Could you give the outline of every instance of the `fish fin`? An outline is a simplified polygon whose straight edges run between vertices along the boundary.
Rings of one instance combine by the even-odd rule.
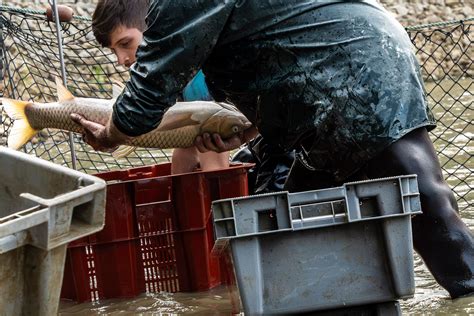
[[[170,111],[165,113],[161,122],[157,128],[158,131],[171,130],[191,125],[197,125],[201,123],[192,118],[192,113],[188,113],[172,112]]]
[[[60,78],[56,76],[55,81],[56,81],[58,100],[59,102],[68,101],[74,100],[74,96],[72,94],[63,84]]]
[[[134,146],[122,145],[123,146],[118,146],[120,147],[113,152],[112,151],[112,156],[117,159],[120,158],[122,158],[128,156],[128,155],[136,150],[136,147]]]
[[[32,138],[38,131],[32,128],[27,118],[25,113],[25,109],[27,105],[31,104],[31,102],[15,100],[11,99],[3,98],[2,101],[5,111],[10,118],[14,120],[12,128],[7,139],[8,147],[18,150],[20,148]]]
[[[119,81],[115,81],[115,79],[112,83],[112,95],[113,99],[115,99],[119,97],[123,90],[125,86],[121,83]]]
[[[234,105],[222,102],[218,102],[216,103],[225,109],[229,110],[230,111],[240,112]]]

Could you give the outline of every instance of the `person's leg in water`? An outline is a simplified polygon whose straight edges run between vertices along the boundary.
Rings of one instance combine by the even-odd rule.
[[[453,193],[444,179],[434,147],[425,128],[421,128],[409,133],[390,146],[368,164],[364,171],[369,178],[375,178],[399,175],[417,174],[422,210],[423,214],[415,216],[412,221],[414,248],[420,255],[439,284],[443,286],[450,294],[452,298],[474,293],[474,237],[472,233],[459,216],[456,200]]]
[[[188,148],[177,148],[173,150],[171,161],[172,162],[171,167],[171,174],[175,174],[186,173],[194,171],[199,165],[199,161],[195,146]]]
[[[210,152],[204,153],[199,153],[195,147],[191,147],[189,148],[178,148],[173,150],[172,158],[172,162],[171,173],[174,174],[192,172],[199,168],[204,171],[211,170],[221,169],[229,167],[229,152],[221,153]]]
[[[208,152],[204,153],[199,153],[198,155],[200,162],[200,168],[203,170],[212,170],[225,168],[229,167],[229,162],[230,156],[229,152],[220,153],[212,152]]]

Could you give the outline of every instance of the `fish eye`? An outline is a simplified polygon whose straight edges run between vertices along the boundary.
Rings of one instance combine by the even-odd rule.
[[[235,133],[239,132],[239,127],[237,126],[233,126],[232,129],[233,132]]]

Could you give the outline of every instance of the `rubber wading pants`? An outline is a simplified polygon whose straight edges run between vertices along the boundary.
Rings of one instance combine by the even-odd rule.
[[[249,194],[258,194],[281,191],[283,190],[290,169],[293,164],[295,157],[294,151],[285,151],[264,141],[263,137],[259,135],[246,146],[239,150],[232,158],[232,162],[248,162],[255,163],[255,166],[248,171]]]

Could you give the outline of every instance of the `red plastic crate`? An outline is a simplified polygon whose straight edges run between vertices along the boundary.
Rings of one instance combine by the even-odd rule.
[[[211,215],[211,204],[212,200],[248,195],[247,171],[251,164],[241,164],[218,170],[175,175],[170,175],[170,163],[105,173],[96,175],[107,181],[107,194],[105,227],[102,231],[69,244],[61,297],[81,302],[101,299],[133,297],[144,292],[189,292],[206,290],[228,281],[228,277],[224,262],[211,255],[214,239]]]

